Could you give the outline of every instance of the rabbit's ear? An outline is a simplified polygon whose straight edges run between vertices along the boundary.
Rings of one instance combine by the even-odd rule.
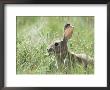
[[[75,27],[69,24],[66,24],[64,27],[64,41],[66,39],[67,40],[71,38],[73,33],[74,28]]]

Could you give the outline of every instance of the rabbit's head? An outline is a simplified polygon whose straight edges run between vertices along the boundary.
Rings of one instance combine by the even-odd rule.
[[[56,41],[50,45],[48,49],[47,49],[49,54],[54,54],[57,58],[64,59],[66,55],[68,52],[67,43],[69,38],[70,40],[71,37],[73,32],[73,28],[75,28],[69,24],[66,24],[64,27],[64,35],[63,40],[57,41]]]

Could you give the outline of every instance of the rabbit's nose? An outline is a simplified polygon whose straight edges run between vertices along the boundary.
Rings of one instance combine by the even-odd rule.
[[[49,49],[46,50],[49,51]]]
[[[48,52],[51,52],[52,50],[52,48],[47,49]]]

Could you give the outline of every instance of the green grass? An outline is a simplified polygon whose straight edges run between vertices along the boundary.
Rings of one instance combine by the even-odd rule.
[[[85,53],[93,58],[94,58],[94,17],[91,16],[87,17],[47,17],[23,16],[17,16],[16,19],[16,29],[17,33],[16,40],[16,49],[17,47],[16,54],[16,73],[19,74],[63,74],[68,71],[66,70],[68,69],[62,70],[57,70],[55,66],[54,67],[55,60],[51,57],[47,56],[47,48],[50,43],[59,38],[59,39],[63,37],[63,29],[64,25],[68,22],[72,23],[75,27],[73,35],[71,39],[69,40],[68,45],[69,50],[74,52],[77,53]],[[90,64],[86,71],[83,68],[83,66],[79,65],[76,62],[74,68],[70,66],[71,68],[70,74],[94,74],[94,69]]]

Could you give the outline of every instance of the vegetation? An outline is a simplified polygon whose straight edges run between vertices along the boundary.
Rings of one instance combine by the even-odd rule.
[[[48,55],[47,48],[50,43],[59,38],[60,40],[63,36],[63,28],[65,24],[69,22],[70,23],[74,24],[75,27],[73,35],[71,39],[69,40],[68,45],[69,50],[74,52],[77,53],[85,53],[93,58],[94,58],[94,17],[90,16],[70,17],[52,17],[48,17],[30,16],[17,16],[16,19],[16,32],[17,30],[16,37],[16,73],[19,74],[64,74],[64,72],[65,70],[60,71],[56,69],[56,67],[52,66],[55,61],[50,57]],[[71,67],[71,74],[92,74],[94,73],[94,69],[90,64],[86,71],[83,68],[83,66],[79,65],[76,64],[75,68]]]

